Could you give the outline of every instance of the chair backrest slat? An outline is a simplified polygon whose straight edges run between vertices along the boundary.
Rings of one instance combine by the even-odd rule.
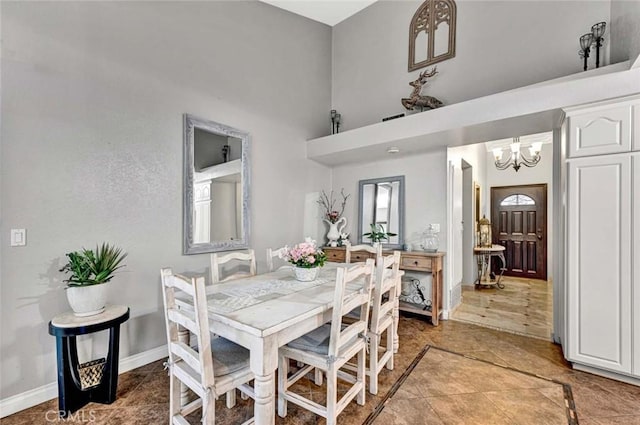
[[[375,259],[379,258],[382,254],[382,245],[380,244],[374,247],[370,245],[362,244],[358,245],[346,245],[345,262],[347,263],[351,263],[352,252],[364,251],[374,255]]]
[[[212,253],[210,259],[210,265],[211,283],[217,283],[237,279],[243,277],[252,276],[256,275],[256,266],[255,253],[253,249],[250,249],[245,252],[232,252],[225,254]],[[223,278],[221,277],[220,266],[233,260],[240,262],[248,262],[248,272],[238,272]]]
[[[338,268],[336,274],[336,287],[335,287],[330,339],[328,354],[330,356],[336,357],[343,345],[349,342],[352,338],[360,333],[365,333],[367,328],[368,314],[369,305],[373,284],[374,260],[369,258],[365,264],[360,264],[349,269],[342,267]],[[342,316],[357,307],[360,307],[361,314],[359,319],[346,328],[342,330]],[[355,281],[362,281],[362,286],[358,293],[345,296],[347,284]]]
[[[173,322],[185,328],[191,332],[194,333],[198,332],[198,327],[196,323],[195,318],[190,317],[182,311],[175,309],[169,309],[167,313],[168,319]]]
[[[192,297],[195,295],[195,287],[190,283],[189,278],[178,274],[174,274],[166,280],[166,285],[177,289],[187,294]]]
[[[183,342],[171,342],[169,345],[171,351],[176,355],[183,360],[196,372],[201,373],[199,357],[199,353],[189,346]]]

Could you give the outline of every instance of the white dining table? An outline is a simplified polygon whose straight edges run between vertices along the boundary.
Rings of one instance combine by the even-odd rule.
[[[276,271],[207,286],[208,312],[211,332],[228,339],[250,350],[250,367],[255,376],[254,384],[255,400],[254,409],[255,425],[271,425],[275,423],[275,387],[278,358],[278,348],[330,321],[332,312],[337,267],[348,266],[342,263],[327,263],[320,270],[317,279],[311,282],[300,282],[295,279],[293,271],[289,266]],[[362,290],[363,284],[356,281],[347,285],[346,295]],[[394,314],[397,319],[397,310]]]

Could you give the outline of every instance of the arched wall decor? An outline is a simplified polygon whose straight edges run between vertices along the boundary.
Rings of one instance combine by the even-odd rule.
[[[409,36],[409,55],[408,68],[409,72],[455,57],[456,10],[456,4],[454,0],[427,0],[416,11],[411,22]],[[444,27],[445,23],[449,31],[445,34]],[[426,58],[423,57],[426,50]]]

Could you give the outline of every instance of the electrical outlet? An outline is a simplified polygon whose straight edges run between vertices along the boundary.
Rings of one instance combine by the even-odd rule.
[[[26,229],[11,229],[11,246],[25,246],[26,244]]]
[[[431,227],[434,232],[436,233],[440,232],[440,224],[438,223],[434,223],[436,224],[430,224]]]

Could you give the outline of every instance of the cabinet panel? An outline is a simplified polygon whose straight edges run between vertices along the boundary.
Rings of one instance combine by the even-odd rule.
[[[633,199],[633,219],[632,223],[633,231],[633,245],[632,276],[633,280],[632,284],[633,302],[634,311],[632,311],[633,319],[632,323],[634,347],[633,348],[633,374],[640,377],[640,153],[632,155],[633,173],[632,193]],[[640,132],[638,128],[637,132]]]
[[[570,133],[569,156],[574,157],[626,152],[631,151],[631,126],[632,104],[623,106],[574,115],[569,118]]]
[[[569,162],[568,237],[569,248],[568,295],[569,359],[583,364],[631,374],[631,237],[631,154],[576,159]]]
[[[632,132],[631,136],[632,140],[632,151],[640,151],[640,104],[633,105],[633,115]]]

